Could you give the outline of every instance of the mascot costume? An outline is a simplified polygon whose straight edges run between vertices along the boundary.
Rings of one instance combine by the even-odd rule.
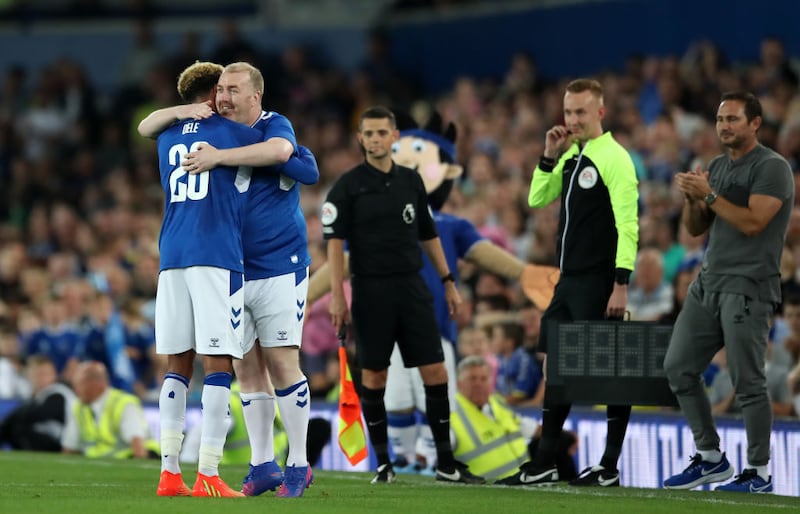
[[[463,167],[455,163],[456,128],[451,122],[442,131],[442,121],[438,113],[434,113],[424,127],[418,127],[408,116],[398,112],[396,115],[400,137],[393,147],[393,158],[396,163],[416,170],[423,179],[439,237],[450,269],[459,285],[457,261],[462,258],[481,269],[521,283],[525,295],[540,309],[544,310],[550,302],[560,272],[554,267],[525,264],[515,256],[480,235],[472,223],[460,217],[440,212],[457,178],[463,174]],[[405,368],[399,350],[395,347],[389,368],[385,393],[389,437],[395,457],[394,467],[396,472],[430,472],[433,463],[429,459],[426,466],[417,462],[418,456],[429,457],[436,454],[431,433],[424,416],[425,401],[423,384],[417,368]],[[431,292],[442,341],[448,375],[448,392],[453,406],[456,391],[455,346],[457,338],[455,322],[451,319],[440,278],[427,257],[423,252],[424,265],[421,273]],[[330,290],[330,275],[326,263],[309,279],[308,304],[312,304]],[[418,425],[415,410],[420,412],[425,422]]]

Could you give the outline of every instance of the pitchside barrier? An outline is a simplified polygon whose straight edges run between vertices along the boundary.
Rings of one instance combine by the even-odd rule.
[[[683,470],[695,452],[691,432],[683,417],[676,411],[642,411],[635,408],[628,429],[619,465],[622,486],[649,488],[660,488],[664,479]],[[771,443],[770,471],[772,475],[776,494],[800,496],[800,420],[782,420],[774,421]],[[606,426],[605,409],[576,406],[573,410],[564,427],[577,433],[579,442],[576,460],[578,470],[599,463],[605,447]],[[366,471],[377,468],[373,453],[370,447],[370,458],[352,467],[340,449],[336,440],[338,429],[338,406],[333,404],[312,403],[311,416],[328,419],[331,424],[331,441],[323,450],[316,468],[329,470]],[[741,420],[735,417],[717,417],[717,424],[721,438],[721,446],[738,473],[746,462],[746,436]],[[146,411],[153,434],[158,434],[158,406],[148,405]],[[192,406],[187,414],[187,426],[200,421],[200,409]],[[522,413],[541,421],[539,409],[526,409]]]
[[[665,478],[684,469],[695,451],[690,430],[682,416],[675,410],[644,411],[634,409],[620,460],[621,481],[623,486],[651,488],[659,488]],[[800,420],[782,418],[774,422],[772,430],[770,471],[772,475],[776,494],[800,496]],[[579,440],[576,462],[579,469],[596,464],[604,451],[606,429],[605,410],[575,406],[564,427],[576,432]],[[355,467],[349,464],[336,443],[338,427],[337,404],[312,403],[311,416],[328,419],[331,423],[331,441],[324,449],[316,467],[327,470],[366,471],[376,467],[372,456]],[[721,435],[722,447],[738,473],[746,461],[746,436],[740,418],[726,416],[717,418],[717,425]],[[145,411],[152,432],[157,439],[159,430],[158,406],[154,404],[146,404]],[[187,411],[187,428],[200,421],[200,407],[192,404]],[[0,399],[0,420],[18,403]],[[540,420],[540,410],[527,408],[523,413]]]

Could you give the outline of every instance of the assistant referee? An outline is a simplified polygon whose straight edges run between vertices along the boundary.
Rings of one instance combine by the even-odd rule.
[[[383,399],[390,357],[396,340],[406,367],[418,367],[425,387],[427,415],[437,449],[436,480],[467,483],[485,483],[484,479],[471,474],[463,463],[455,461],[450,442],[450,409],[442,346],[433,310],[432,297],[419,272],[423,265],[420,243],[441,277],[451,314],[456,312],[460,299],[445,258],[427,202],[427,195],[421,178],[416,171],[395,164],[392,159],[392,145],[399,137],[394,114],[387,108],[378,106],[367,109],[360,118],[357,138],[365,153],[365,161],[343,175],[333,186],[322,208],[323,233],[328,242],[332,296],[329,309],[334,327],[338,330],[351,319],[343,289],[344,241],[349,245],[352,289],[352,318],[359,364],[362,369],[362,407],[372,445],[376,453],[378,468],[372,483],[392,482],[396,479],[389,457],[385,404]]]

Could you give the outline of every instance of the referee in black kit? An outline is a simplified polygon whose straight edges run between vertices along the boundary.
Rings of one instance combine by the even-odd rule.
[[[416,171],[395,164],[392,159],[392,146],[399,136],[394,115],[388,108],[377,106],[366,110],[360,118],[357,138],[365,153],[365,162],[341,176],[329,193],[321,214],[331,272],[332,299],[329,308],[333,325],[338,330],[349,321],[350,315],[343,291],[344,240],[349,244],[352,291],[352,318],[359,364],[362,369],[362,408],[378,463],[377,473],[371,483],[390,483],[396,479],[389,456],[384,396],[387,373],[393,346],[397,342],[406,367],[419,367],[425,389],[427,415],[437,449],[436,480],[481,485],[485,480],[470,473],[463,463],[455,461],[450,442],[450,412],[443,352],[434,313],[431,295],[419,272],[423,265],[419,242],[441,276],[451,314],[456,312],[460,299],[442,249],[428,205],[423,181]]]

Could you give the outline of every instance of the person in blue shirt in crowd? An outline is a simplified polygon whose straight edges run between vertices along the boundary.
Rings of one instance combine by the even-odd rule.
[[[105,292],[97,292],[90,303],[89,315],[82,324],[82,336],[78,352],[80,361],[97,361],[103,363],[108,372],[110,382],[112,387],[129,392],[134,392],[134,386],[136,382],[136,372],[128,353],[127,346],[129,341],[128,334],[121,314],[110,295]]]
[[[492,325],[491,339],[493,348],[498,357],[499,364],[496,382],[496,389],[498,393],[502,394],[507,402],[512,405],[520,403],[535,396],[543,379],[543,372],[538,363],[528,350],[523,347],[523,327],[517,322],[506,321]]]
[[[72,368],[81,360],[82,336],[77,327],[67,321],[65,306],[61,299],[53,297],[45,301],[42,308],[41,324],[37,327],[29,330],[21,330],[19,336],[23,357],[40,354],[48,356],[52,361],[60,378],[66,380],[68,379]]]

